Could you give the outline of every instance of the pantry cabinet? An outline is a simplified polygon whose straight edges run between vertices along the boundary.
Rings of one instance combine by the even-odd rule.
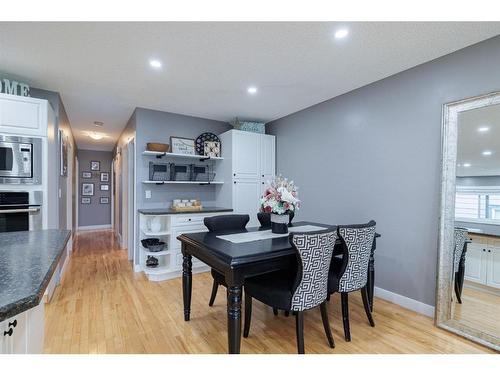
[[[235,214],[247,214],[251,217],[248,226],[258,226],[257,213],[259,209],[259,201],[267,182],[273,178],[275,174],[276,153],[275,148],[275,136],[271,135],[254,133],[236,130],[231,130],[219,135],[224,149],[224,159],[219,166],[219,170],[225,183],[217,192],[217,206],[232,207]]]
[[[477,235],[471,235],[472,243],[469,244],[467,248],[465,270],[465,279],[470,281],[490,287],[500,288],[500,240],[496,237]]]

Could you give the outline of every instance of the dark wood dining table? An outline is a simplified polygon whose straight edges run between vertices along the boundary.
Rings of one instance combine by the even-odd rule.
[[[192,285],[192,260],[193,256],[225,275],[225,279],[227,286],[227,311],[228,353],[233,354],[240,353],[241,335],[241,315],[242,289],[246,278],[290,267],[297,261],[296,256],[287,236],[240,243],[235,243],[217,237],[226,234],[242,233],[242,231],[226,231],[224,232],[202,232],[182,234],[176,238],[182,243],[183,264],[182,281],[184,312],[184,321],[190,321]],[[376,248],[376,238],[381,237],[377,232],[371,250],[367,285],[370,308],[373,312],[373,297],[375,272],[374,265],[374,252]],[[337,228],[333,225],[302,221],[294,223],[294,227],[310,225],[326,228]],[[334,249],[334,255],[342,254],[341,244],[338,240]],[[263,229],[256,228],[247,228],[244,232],[258,231]]]

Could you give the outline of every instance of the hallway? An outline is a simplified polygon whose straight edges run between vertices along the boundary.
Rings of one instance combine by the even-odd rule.
[[[226,306],[223,288],[220,290],[214,306],[208,307],[212,279],[209,273],[194,275],[193,281],[192,321],[184,323],[182,316],[181,278],[158,283],[149,282],[142,273],[135,274],[128,260],[126,251],[120,248],[112,231],[82,232],[76,236],[75,247],[67,271],[50,304],[46,304],[46,322],[45,353],[226,353]],[[306,353],[490,353],[487,349],[435,327],[431,319],[382,300],[376,299],[374,317],[377,329],[371,328],[366,321],[360,297],[353,294],[351,305],[351,324],[352,342],[346,343],[343,338],[339,298],[335,294],[329,304],[330,320],[337,348],[330,349],[325,340],[319,311],[311,311],[306,314],[305,324],[308,328],[305,338]],[[275,317],[270,309],[257,302],[254,308],[250,337],[242,340],[242,353],[295,353],[295,325],[293,320],[282,315]]]

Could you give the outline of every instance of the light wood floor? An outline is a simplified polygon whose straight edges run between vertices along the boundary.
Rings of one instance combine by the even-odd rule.
[[[500,337],[500,296],[490,293],[472,288],[465,283],[462,294],[462,304],[455,303],[453,318],[468,326],[479,329],[496,337]]]
[[[52,301],[46,308],[46,328],[45,353],[227,353],[225,288],[221,288],[213,308],[207,307],[212,280],[209,273],[195,275],[193,279],[193,294],[191,322],[183,322],[181,280],[176,279],[159,283],[148,282],[142,274],[134,274],[124,251],[119,249],[110,231],[79,234],[76,239],[76,249],[72,256],[61,285],[57,289]],[[373,328],[368,325],[359,295],[355,294],[350,297],[352,342],[346,343],[343,338],[339,298],[334,295],[329,304],[329,313],[336,345],[336,349],[330,349],[325,338],[319,311],[313,310],[305,314],[305,349],[309,353],[493,353],[487,349],[435,327],[431,319],[376,298],[374,318],[377,326]],[[255,301],[249,339],[242,339],[241,353],[296,353],[295,324],[293,317],[274,316],[271,309]]]

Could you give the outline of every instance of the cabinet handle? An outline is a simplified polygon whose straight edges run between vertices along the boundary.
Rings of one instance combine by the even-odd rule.
[[[15,328],[17,325],[17,320],[16,318],[13,322],[9,322],[8,325],[8,327],[12,327],[11,326]]]
[[[234,173],[233,176],[236,177],[236,173]]]
[[[188,221],[191,221],[193,219],[189,218],[188,217]]]
[[[234,184],[236,184],[236,181],[234,181]]]
[[[264,177],[264,174],[261,176]]]
[[[13,328],[11,327],[8,331],[4,331],[4,336],[12,336],[13,332]]]
[[[262,182],[263,185],[266,183]]]
[[[489,253],[491,253],[491,250],[488,250]]]
[[[483,252],[487,251],[485,250],[487,249],[483,249]]]

